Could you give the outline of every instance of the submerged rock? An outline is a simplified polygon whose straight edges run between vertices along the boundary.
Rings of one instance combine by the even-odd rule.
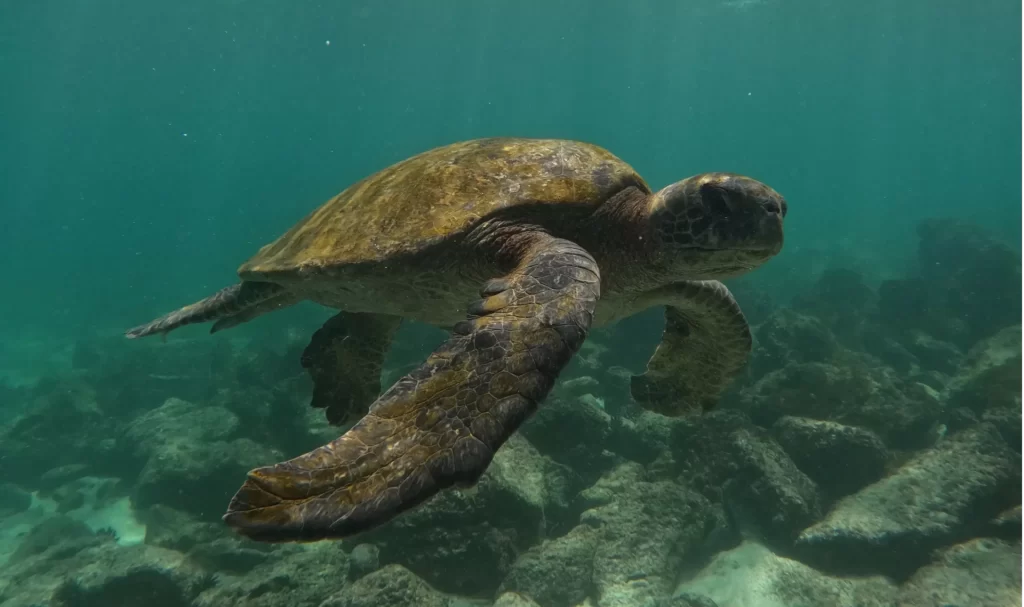
[[[355,546],[349,554],[350,568],[350,577],[354,580],[372,572],[377,570],[380,566],[380,550],[376,545],[368,543],[362,543]]]
[[[522,427],[520,433],[544,455],[565,466],[579,479],[579,486],[588,486],[617,463],[618,458],[606,451],[612,424],[611,416],[602,409],[580,397],[570,398],[553,394]]]
[[[847,495],[881,478],[884,474],[889,455],[884,444],[879,437],[869,430],[828,421],[822,421],[786,416],[777,421],[772,429],[776,438],[798,467],[814,481],[833,499]]]
[[[93,531],[84,522],[62,515],[58,515],[46,519],[33,527],[30,531],[23,536],[13,554],[11,561],[16,562],[51,551],[58,553],[64,558],[102,542],[98,541]]]
[[[360,579],[347,588],[322,602],[319,607],[378,607],[382,606],[397,607],[449,607],[450,603],[447,597],[433,588],[410,571],[399,565],[389,565]]]
[[[137,507],[144,508],[158,504],[166,505],[210,521],[218,521],[231,497],[251,469],[285,459],[283,454],[245,438],[236,438],[239,429],[237,416],[222,408],[200,406],[177,399],[169,399],[160,407],[141,416],[130,424],[125,434],[126,448],[143,467],[136,482],[133,500]]]
[[[19,484],[28,489],[42,488],[53,485],[40,477],[42,471],[68,466],[78,466],[77,471],[81,474],[93,473],[100,474],[111,470],[115,463],[109,448],[112,442],[105,437],[116,436],[121,428],[121,422],[106,415],[97,401],[96,392],[91,386],[76,378],[40,380],[33,390],[23,413],[11,419],[4,419],[0,429],[0,459],[3,463],[4,480]]]
[[[931,429],[943,418],[943,407],[938,393],[917,382],[907,380],[891,368],[880,365],[869,357],[848,352],[834,364],[814,362],[791,364],[769,374],[742,392],[738,405],[754,422],[768,427],[785,415],[832,421],[868,428],[880,436],[891,449],[911,449],[924,447],[932,441]]]
[[[146,545],[120,546],[107,539],[100,544],[72,552],[52,548],[32,558],[18,559],[5,573],[10,583],[0,597],[4,607],[28,607],[36,605],[47,605],[53,607],[105,607],[113,605],[145,605],[153,607],[191,607],[196,596],[214,582],[213,578],[198,568],[180,553]]]
[[[730,517],[746,534],[762,538],[768,543],[785,551],[800,531],[821,517],[821,498],[816,484],[798,468],[769,432],[751,424],[742,413],[723,410],[677,424],[673,429],[672,442],[678,477],[685,486],[692,487],[715,501],[721,501]]]
[[[677,589],[677,594],[684,596],[688,594],[707,597],[722,607],[735,605],[768,607],[894,607],[897,587],[883,576],[859,577],[835,577],[827,575],[797,561],[775,555],[765,547],[753,542],[745,542],[737,548],[717,555],[710,564],[691,579],[682,583]]]
[[[721,522],[711,504],[703,497],[672,482],[647,480],[640,465],[629,463],[620,466],[605,475],[592,487],[580,493],[585,508],[578,526],[565,536],[545,542],[528,550],[516,562],[499,591],[516,591],[547,607],[571,607],[589,599],[598,607],[625,607],[668,598],[678,572],[706,556],[709,542],[714,540],[714,531]]]
[[[948,438],[903,466],[890,476],[840,501],[824,520],[805,530],[796,542],[800,559],[822,569],[851,573],[880,572],[899,578],[905,577],[927,561],[932,550],[966,538],[981,528],[996,514],[1019,501],[1021,489],[1020,456],[1010,450],[992,424],[981,424]]]
[[[27,510],[32,505],[32,495],[19,486],[12,483],[5,482],[0,484],[0,516],[7,516]]]
[[[1003,328],[1020,322],[1021,298],[1021,258],[1017,251],[995,240],[980,227],[955,219],[928,219],[917,226],[920,241],[917,258],[917,267],[913,275],[904,279],[883,282],[879,290],[879,310],[882,321],[897,331],[920,329],[937,338],[965,348]]]
[[[795,309],[819,318],[824,326],[844,344],[848,347],[863,349],[862,333],[872,311],[876,297],[875,292],[865,284],[862,275],[857,271],[845,268],[830,268],[823,271],[813,287],[807,291],[794,296],[792,304]]]
[[[979,413],[992,409],[1002,408],[1020,410],[1021,406],[1022,333],[1021,326],[1017,325],[1002,330],[991,337],[977,344],[968,354],[964,364],[948,384],[945,397],[950,407],[965,407]]]
[[[757,380],[767,373],[797,362],[819,362],[832,360],[840,351],[841,347],[827,327],[817,318],[799,313],[787,308],[782,308],[777,310],[763,323],[753,329],[757,343],[750,365],[753,375]]]
[[[658,603],[656,607],[719,607],[719,605],[711,598],[704,595],[690,592],[683,592]]]
[[[1013,541],[1020,541],[1022,533],[1022,506],[1018,505],[1004,511],[991,520],[983,534],[987,535]]]
[[[708,541],[719,522],[714,509],[706,498],[673,482],[647,480],[638,464],[624,464],[607,473],[595,485],[580,493],[585,509],[578,526],[567,534],[529,550],[520,557],[502,584],[501,591],[516,591],[548,607],[571,607],[590,597],[598,607],[626,607],[667,598],[671,593],[675,577],[682,568],[706,555]]]
[[[543,537],[551,521],[563,520],[569,506],[570,474],[566,468],[541,455],[524,437],[515,434],[503,445],[476,486],[467,490],[445,490],[423,505],[360,537],[360,541],[372,542],[380,548],[380,562],[401,564],[441,591],[464,595],[491,596],[519,554]]]
[[[545,541],[529,549],[517,559],[499,588],[499,592],[518,592],[547,607],[572,607],[582,602],[588,597],[593,584],[593,558],[595,546],[599,536],[595,529],[582,524],[561,537]]]
[[[541,607],[538,604],[528,597],[514,592],[507,592],[500,595],[492,607]]]
[[[348,557],[338,544],[329,541],[305,545],[282,545],[273,547],[271,558],[247,571],[221,572],[216,576],[216,583],[200,594],[191,607],[221,607],[238,605],[248,607],[319,607],[326,598],[346,588],[348,583]]]
[[[215,522],[203,521],[189,514],[161,504],[156,504],[148,508],[139,510],[135,514],[145,526],[146,532],[144,541],[146,544],[183,552],[187,552],[196,546],[216,541],[220,539],[237,537],[234,532],[220,521]]]
[[[898,605],[904,607],[960,606],[967,607],[1004,607],[1021,604],[1021,550],[1019,541],[1013,544],[991,539],[976,539],[949,548],[941,552],[935,562],[924,567],[915,573],[901,588]]]

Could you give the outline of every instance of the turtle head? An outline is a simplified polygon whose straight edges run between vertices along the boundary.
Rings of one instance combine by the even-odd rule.
[[[770,187],[754,179],[729,173],[707,173],[694,176],[670,185],[650,196],[648,202],[651,236],[659,256],[672,267],[672,274],[690,279],[723,278],[744,273],[760,265],[778,253],[783,246],[783,220],[787,212],[787,204],[781,195]]]

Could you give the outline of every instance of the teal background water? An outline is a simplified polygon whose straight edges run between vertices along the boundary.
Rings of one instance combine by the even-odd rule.
[[[267,0],[6,0],[0,12],[0,607],[111,605],[158,607],[375,607],[400,601],[374,598],[374,584],[408,590],[411,581],[488,605],[500,586],[529,590],[542,607],[665,605],[681,589],[713,596],[719,607],[1006,605],[1020,602],[1020,491],[1021,3],[1014,0],[423,0],[271,2]],[[310,403],[312,386],[299,356],[330,311],[307,302],[211,337],[208,325],[193,325],[160,339],[128,341],[122,332],[236,282],[238,265],[328,198],[372,172],[437,145],[489,136],[561,137],[597,142],[634,166],[655,189],[705,170],[743,173],[771,184],[790,202],[783,253],[748,276],[729,282],[752,326],[754,352],[713,413],[693,419],[652,414],[632,397],[631,373],[641,373],[661,335],[664,311],[657,306],[612,328],[594,330],[536,414],[501,448],[476,489],[449,491],[365,536],[296,547],[259,545],[236,534],[220,519],[247,471],[305,453],[340,435]],[[381,378],[385,388],[419,363],[444,332],[406,323],[391,346]],[[794,537],[819,524],[827,531],[802,543]],[[405,577],[376,567],[396,563],[411,570]],[[922,219],[965,220],[935,223],[919,238]],[[798,569],[768,570],[787,556]]]
[[[863,260],[881,274],[899,271],[913,246],[913,227],[923,216],[966,216],[1020,246],[1020,3],[1007,0],[664,2],[575,0],[510,2],[326,2],[206,1],[152,2],[43,0],[0,4],[0,244],[6,296],[0,299],[0,331],[10,335],[111,333],[203,296],[234,280],[234,270],[245,258],[331,195],[374,170],[430,147],[465,138],[498,135],[577,138],[602,144],[637,168],[655,188],[706,169],[748,173],[777,187],[791,202],[786,251],[763,271],[783,288],[822,255]]]

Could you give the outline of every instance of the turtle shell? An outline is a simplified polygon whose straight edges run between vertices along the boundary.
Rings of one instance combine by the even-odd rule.
[[[484,219],[511,208],[529,205],[598,205],[631,184],[650,190],[630,166],[600,146],[567,140],[509,138],[492,138],[460,142],[430,150],[392,165],[356,183],[322,205],[273,242],[265,246],[238,270],[243,279],[269,278],[284,273],[322,270],[345,265],[380,261],[403,255],[413,255],[441,242],[467,232]]]

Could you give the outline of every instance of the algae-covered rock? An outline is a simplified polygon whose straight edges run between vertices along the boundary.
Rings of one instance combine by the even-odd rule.
[[[191,514],[160,504],[156,504],[147,508],[137,510],[136,515],[146,528],[144,543],[185,553],[199,545],[214,542],[220,539],[238,537],[235,533],[221,521],[213,522],[202,520]]]
[[[41,477],[41,472],[60,467],[77,465],[80,474],[109,472],[114,463],[108,438],[117,434],[120,429],[120,422],[106,415],[98,403],[95,390],[81,379],[60,377],[41,381],[32,389],[25,411],[11,419],[7,416],[0,420],[0,457],[5,481],[16,483],[27,489],[44,488],[47,484]]]
[[[673,482],[645,480],[641,466],[634,464],[625,464],[608,473],[593,487],[582,492],[581,496],[590,507],[581,515],[580,523],[595,529],[598,535],[594,545],[592,581],[599,607],[629,607],[669,596],[676,575],[687,563],[703,556],[706,543],[717,523],[714,510],[706,498]]]
[[[991,337],[980,342],[970,350],[960,371],[950,381],[946,390],[946,399],[951,407],[965,407],[980,413],[989,409],[1002,408],[1021,410],[1022,333],[1020,324],[1002,330]]]
[[[612,424],[611,415],[581,396],[568,398],[559,393],[549,396],[545,403],[522,427],[520,432],[539,452],[555,461],[568,467],[580,481],[580,486],[586,486],[594,482],[617,462],[615,457],[606,451]],[[586,378],[577,378],[577,382]]]
[[[376,545],[368,543],[362,543],[355,546],[349,554],[349,564],[350,578],[354,580],[372,572],[377,570],[380,566],[380,550]]]
[[[789,364],[800,362],[818,362],[832,360],[842,348],[827,327],[817,318],[799,313],[787,308],[780,308],[772,313],[766,321],[754,329],[757,346],[754,351],[751,363],[752,372],[755,378],[759,378],[769,372],[780,369]]]
[[[320,607],[378,607],[386,605],[390,607],[450,607],[449,599],[407,569],[399,565],[389,565],[360,579],[344,590],[335,594],[321,603]]]
[[[551,521],[564,519],[569,500],[570,477],[568,469],[543,456],[522,436],[514,435],[499,450],[476,486],[471,489],[443,491],[425,504],[362,536],[359,540],[374,543],[380,548],[380,562],[401,564],[440,590],[456,594],[490,596],[509,570],[517,556],[540,538]]]
[[[529,549],[516,560],[499,588],[499,592],[518,592],[547,607],[572,607],[585,600],[593,586],[593,562],[595,546],[600,536],[596,529],[582,524],[561,537],[545,541]]]
[[[902,279],[884,281],[879,288],[879,313],[881,321],[896,332],[919,329],[937,338],[965,349],[1003,328],[1020,322],[1021,298],[1021,254],[1013,248],[997,241],[980,227],[960,220],[942,218],[925,220],[918,225],[920,241],[916,267],[911,275]]]
[[[21,539],[11,558],[11,562],[18,562],[49,551],[59,552],[63,557],[71,556],[76,552],[100,543],[93,532],[85,523],[64,515],[57,515],[46,519],[31,528]]]
[[[1019,504],[1002,512],[990,521],[983,534],[1012,541],[1020,540],[1022,533],[1022,506]]]
[[[720,607],[713,599],[704,595],[690,592],[683,592],[658,603],[656,607]]]
[[[980,424],[948,438],[904,465],[890,476],[840,501],[824,520],[804,530],[796,544],[802,560],[820,568],[844,572],[882,572],[898,578],[906,576],[927,561],[932,550],[968,537],[1004,509],[1019,502],[1021,489],[1020,456],[1009,449],[995,428],[989,424]]]
[[[244,481],[248,472],[254,468],[284,459],[283,454],[243,438],[230,441],[192,444],[165,444],[149,457],[136,483],[133,500],[137,506],[143,508],[158,504],[163,504],[188,512],[208,521],[219,520],[237,487]]]
[[[306,545],[282,545],[274,547],[272,557],[246,571],[221,571],[216,578],[216,583],[199,595],[191,607],[221,607],[238,605],[248,607],[319,607],[324,599],[348,587],[348,557],[337,543],[322,542]]]
[[[540,607],[540,605],[528,597],[514,592],[505,592],[498,597],[493,606],[494,607]]]
[[[672,441],[678,476],[685,485],[696,489],[715,501],[721,501],[732,518],[747,533],[764,538],[768,543],[785,549],[801,530],[821,516],[821,498],[816,484],[798,468],[769,432],[752,425],[742,413],[722,410],[674,426]]]
[[[171,398],[160,407],[142,415],[129,425],[124,438],[126,448],[142,466],[132,499],[139,509],[161,504],[196,515],[205,520],[218,521],[231,497],[250,469],[282,460],[284,454],[246,438],[238,438],[239,428],[237,416],[221,407],[205,407]]]
[[[32,501],[32,497],[30,493],[19,486],[12,483],[5,482],[0,484],[0,516],[7,516],[27,510],[31,505]]]
[[[800,469],[814,481],[833,499],[847,495],[881,478],[884,474],[889,455],[884,444],[879,437],[869,430],[828,421],[822,421],[786,416],[777,421],[772,429],[778,441]]]
[[[745,542],[737,548],[719,554],[697,575],[681,584],[677,589],[677,594],[691,594],[708,597],[720,606],[794,607],[895,607],[897,587],[883,576],[858,577],[836,577],[827,575],[797,561],[775,555],[765,547],[753,542]]]
[[[673,482],[648,480],[641,465],[627,462],[608,472],[593,486],[580,494],[584,510],[580,518],[580,525],[564,536],[546,541],[532,548],[519,557],[502,584],[499,592],[512,591],[520,593],[547,607],[572,607],[589,599],[598,607],[623,607],[666,599],[670,595],[675,578],[681,570],[704,558],[709,551],[709,543],[717,539],[714,533],[721,522],[719,515],[706,498]]]
[[[943,405],[937,393],[866,356],[847,352],[843,358],[832,363],[816,362],[794,363],[770,373],[753,385],[742,391],[738,405],[757,425],[770,426],[784,415],[831,421],[868,428],[880,436],[890,448],[907,449],[920,448],[930,443],[932,429],[943,417]]]
[[[901,607],[961,606],[966,607],[1004,607],[1021,604],[1021,550],[1019,541],[1012,543],[990,539],[976,539],[948,548],[940,553],[936,561],[920,569],[901,587],[898,604]]]
[[[20,559],[4,573],[9,583],[0,596],[3,607],[28,607],[42,605],[53,607],[106,607],[114,605],[144,605],[154,607],[191,607],[196,596],[213,583],[213,578],[201,570],[180,553],[142,544],[130,546],[119,546],[109,539],[81,550],[63,551],[56,547],[42,552],[31,558]]]

